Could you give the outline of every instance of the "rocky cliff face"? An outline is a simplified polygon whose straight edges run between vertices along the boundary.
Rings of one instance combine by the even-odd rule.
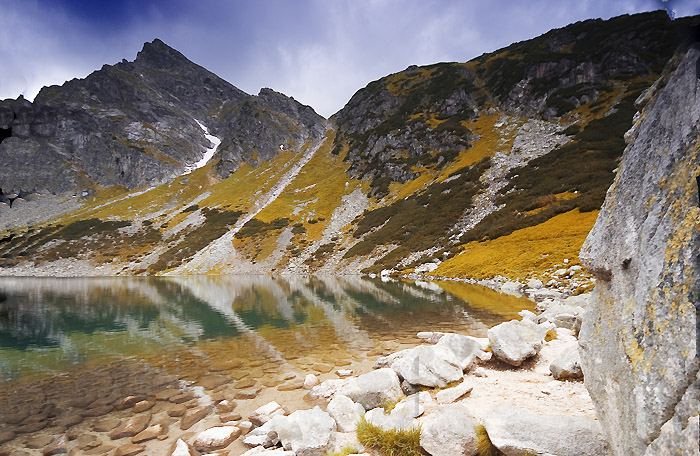
[[[248,95],[191,61],[159,40],[145,44],[134,61],[107,65],[82,80],[72,80],[63,85],[43,88],[32,104],[23,99],[3,101],[0,105],[0,161],[4,164],[0,173],[0,186],[6,194],[42,190],[57,193],[80,190],[94,191],[99,188],[120,185],[130,189],[148,184],[155,185],[179,175],[201,159],[210,144],[197,120],[206,126],[211,134],[225,140],[221,151],[224,165],[219,168],[224,177],[241,164],[257,154],[268,157],[275,154],[283,142],[290,148],[299,148],[308,138],[324,133],[324,120],[310,109],[280,94],[272,96],[265,92],[258,97]],[[257,107],[255,113],[247,108],[251,104]],[[303,125],[304,133],[299,133],[299,124]]]
[[[598,278],[593,305],[581,331],[582,359],[586,385],[595,403],[600,419],[615,455],[697,454],[698,447],[700,398],[700,358],[698,354],[700,287],[700,201],[698,193],[700,170],[700,52],[697,46],[676,58],[674,71],[668,71],[638,102],[639,107],[645,104],[628,136],[629,144],[599,217],[581,252],[581,260]]]

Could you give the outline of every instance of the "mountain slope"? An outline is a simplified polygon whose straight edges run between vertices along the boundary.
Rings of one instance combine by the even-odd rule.
[[[225,96],[182,103],[222,141],[214,158],[206,166],[157,186],[132,190],[103,184],[81,201],[77,210],[48,221],[6,230],[0,239],[0,274],[63,272],[69,263],[77,274],[166,274],[256,272],[378,272],[384,269],[408,271],[426,262],[440,263],[436,274],[459,277],[540,277],[546,283],[556,270],[578,265],[577,253],[596,216],[625,145],[624,134],[633,125],[635,99],[656,80],[675,49],[684,43],[687,26],[698,23],[698,17],[672,22],[663,12],[577,23],[467,62],[414,67],[373,82],[355,94],[343,109],[326,122],[308,108],[266,88],[256,98],[222,86]],[[590,275],[568,271],[555,275],[564,292],[590,288]],[[186,86],[177,89],[179,100],[189,100]],[[168,96],[172,81],[158,89]],[[206,145],[196,144],[199,157]]]
[[[107,65],[84,79],[42,89],[32,104],[22,100],[5,100],[0,106],[0,126],[6,133],[0,144],[0,159],[5,165],[0,173],[0,182],[6,193],[32,193],[37,190],[58,193],[86,189],[91,193],[100,188],[118,185],[131,189],[148,184],[159,184],[182,174],[200,160],[210,144],[198,122],[207,127],[210,133],[223,139],[219,151],[222,157],[221,173],[225,176],[255,155],[273,156],[284,141],[290,147],[300,146],[311,136],[325,132],[323,119],[311,110],[282,95],[266,90],[258,97],[248,95],[188,59],[159,40],[145,44],[134,61]],[[242,123],[236,112],[253,110],[264,113]],[[262,125],[266,135],[262,137],[254,132]]]

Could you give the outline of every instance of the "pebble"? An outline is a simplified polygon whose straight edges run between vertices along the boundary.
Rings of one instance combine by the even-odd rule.
[[[248,390],[242,390],[238,391],[234,394],[234,398],[237,399],[251,399],[256,398],[260,390],[258,389],[250,389]]]
[[[150,414],[146,414],[132,417],[123,422],[116,428],[109,433],[110,439],[115,440],[126,437],[132,437],[144,430],[148,425],[152,417]]]
[[[235,383],[235,387],[239,389],[243,389],[250,388],[256,385],[257,382],[253,379],[245,379],[239,381]]]
[[[183,430],[189,429],[191,427],[196,423],[205,417],[210,413],[211,409],[210,407],[198,407],[187,411],[183,416],[181,420],[180,428]]]
[[[281,385],[277,387],[278,392],[279,391],[290,391],[303,388],[304,384],[304,380],[295,380],[297,381],[292,381]]]
[[[140,401],[134,405],[133,410],[136,413],[141,413],[149,410],[155,405],[155,401],[143,400],[141,401]]]
[[[167,413],[169,417],[180,417],[184,415],[187,411],[188,409],[185,405],[181,404],[177,404],[169,409]]]
[[[26,441],[26,447],[32,449],[37,449],[42,448],[50,444],[54,439],[52,436],[46,435],[38,435]]]
[[[67,428],[75,425],[81,423],[83,419],[82,415],[76,414],[68,415],[63,417],[57,421],[57,425],[63,427]]]
[[[127,396],[117,403],[116,408],[117,410],[121,410],[129,408],[133,406],[137,403],[146,399],[147,396],[139,395],[137,396]]]
[[[49,456],[68,452],[67,444],[69,439],[66,436],[66,435],[62,435],[41,451],[44,456]]]
[[[156,424],[145,429],[131,438],[132,443],[141,443],[146,441],[151,440],[157,437],[163,433],[163,426],[160,424]]]
[[[144,451],[145,447],[144,445],[135,444],[126,444],[122,445],[115,450],[114,456],[130,456],[135,455]]]
[[[92,429],[97,432],[108,432],[114,429],[121,424],[121,420],[114,418],[106,418],[96,422],[92,425]]]
[[[173,403],[178,404],[186,402],[195,398],[195,397],[194,393],[190,392],[186,392],[184,393],[178,394],[170,397],[168,400]]]

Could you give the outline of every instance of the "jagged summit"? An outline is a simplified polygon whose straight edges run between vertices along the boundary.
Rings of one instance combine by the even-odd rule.
[[[227,162],[216,169],[225,177],[243,163],[259,156],[275,156],[281,143],[302,145],[310,133],[299,133],[296,125],[300,123],[312,131],[311,135],[321,135],[325,129],[322,118],[311,109],[281,95],[267,98],[249,95],[202,67],[194,63],[159,39],[145,44],[133,62],[123,61],[114,65],[106,65],[82,79],[74,79],[62,85],[42,88],[32,104],[7,99],[0,106],[0,127],[3,131],[3,139],[0,143],[0,159],[5,165],[0,172],[0,184],[2,188],[33,192],[40,189],[58,193],[79,191],[91,193],[99,189],[116,185],[132,188],[161,183],[180,175],[201,158],[210,145],[197,121],[201,122],[224,143],[213,160]],[[254,115],[243,108],[252,102],[268,115],[263,118],[246,119],[247,114]]]
[[[138,52],[135,62],[161,68],[172,68],[189,61],[183,54],[166,44],[161,40],[157,38],[152,41],[144,43],[142,50]]]

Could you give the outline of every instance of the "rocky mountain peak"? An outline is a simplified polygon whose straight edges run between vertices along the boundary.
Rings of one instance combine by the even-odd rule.
[[[177,67],[185,63],[191,63],[183,54],[164,43],[161,39],[156,38],[151,42],[145,42],[142,50],[138,52],[135,63],[163,69]]]

